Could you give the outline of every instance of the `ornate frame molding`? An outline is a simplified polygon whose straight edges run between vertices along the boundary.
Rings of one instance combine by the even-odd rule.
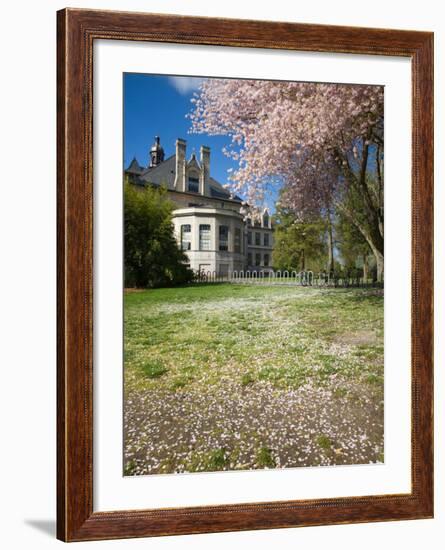
[[[58,149],[58,380],[58,443],[57,536],[63,541],[89,540],[347,523],[426,518],[433,517],[433,61],[433,34],[424,32],[330,26],[71,9],[65,9],[57,13]],[[97,39],[162,42],[378,55],[410,57],[412,61],[412,154],[412,493],[404,494],[211,506],[93,513],[93,234],[92,230],[93,210],[92,122],[93,118],[93,42]]]

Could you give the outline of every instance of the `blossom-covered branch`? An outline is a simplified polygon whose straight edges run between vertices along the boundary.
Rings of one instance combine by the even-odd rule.
[[[383,270],[383,204],[374,204],[375,188],[369,188],[370,174],[375,173],[381,188],[383,184],[383,86],[224,79],[206,79],[193,100],[194,106],[190,116],[193,132],[230,136],[231,142],[225,153],[238,162],[238,169],[231,174],[230,185],[235,193],[243,194],[251,205],[261,204],[269,185],[279,185],[283,187],[281,200],[304,216],[323,211],[344,202],[350,191],[363,197],[363,207],[356,221],[352,211],[351,221],[365,230],[366,238]],[[380,235],[375,232],[368,224],[377,224]],[[376,195],[382,199],[383,192]]]

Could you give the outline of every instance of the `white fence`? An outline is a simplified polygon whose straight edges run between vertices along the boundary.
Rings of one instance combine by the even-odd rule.
[[[220,274],[215,271],[201,271],[196,273],[195,282],[200,283],[220,283],[224,282],[238,284],[286,285],[304,286],[321,287],[359,287],[382,286],[382,283],[377,283],[371,279],[364,279],[360,277],[345,277],[333,276],[326,273],[315,273],[312,271],[293,271],[281,270],[273,271],[269,270],[251,271],[242,271],[233,271],[226,274]]]

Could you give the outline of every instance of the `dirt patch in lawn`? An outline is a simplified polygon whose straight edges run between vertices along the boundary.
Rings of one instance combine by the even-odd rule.
[[[374,331],[370,330],[364,330],[351,333],[347,333],[340,335],[335,338],[335,341],[341,344],[352,345],[373,345],[377,343],[377,337]]]

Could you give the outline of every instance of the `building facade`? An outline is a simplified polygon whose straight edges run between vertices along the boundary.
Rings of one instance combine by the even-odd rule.
[[[248,270],[252,271],[265,270],[271,270],[272,266],[273,236],[272,225],[270,217],[266,209],[263,213],[260,219],[247,219],[247,262]]]
[[[172,215],[175,233],[179,245],[188,257],[190,268],[196,271],[216,273],[223,276],[235,271],[272,271],[273,229],[268,211],[264,210],[259,218],[251,216],[241,198],[233,195],[210,175],[210,148],[201,146],[199,161],[194,152],[187,160],[186,151],[186,140],[176,139],[175,154],[166,158],[158,136],[154,143],[149,152],[148,166],[144,168],[134,158],[125,172],[132,184],[139,186],[163,186],[167,189],[170,200],[177,206]]]

